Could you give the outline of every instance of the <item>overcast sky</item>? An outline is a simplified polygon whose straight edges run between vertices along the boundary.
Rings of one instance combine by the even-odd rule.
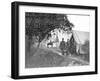
[[[90,29],[89,24],[89,18],[90,20],[89,16],[81,15],[67,15],[70,22],[71,22],[76,26],[72,29],[80,31],[88,31],[89,33],[89,27]]]

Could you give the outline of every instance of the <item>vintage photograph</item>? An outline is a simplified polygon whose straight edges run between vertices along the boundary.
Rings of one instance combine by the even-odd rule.
[[[97,74],[97,59],[97,30],[97,8],[96,6],[72,5],[52,4],[46,3],[42,3],[22,2],[13,2],[12,5],[12,39],[11,43],[12,43],[11,64],[11,77],[15,79],[34,78],[52,77],[80,75]]]
[[[67,14],[45,13],[29,12],[25,12],[25,67],[26,69],[33,68],[53,67],[65,67],[84,66],[88,66],[90,63],[90,52],[89,48],[90,38],[89,33],[90,23],[90,15],[78,14]]]

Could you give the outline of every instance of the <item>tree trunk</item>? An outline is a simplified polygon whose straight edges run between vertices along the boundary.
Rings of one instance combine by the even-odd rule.
[[[33,55],[35,55],[39,48],[40,44],[40,42],[39,42]]]
[[[38,49],[40,45],[40,41],[37,46]]]
[[[27,52],[30,52],[31,50],[32,40],[28,40]]]

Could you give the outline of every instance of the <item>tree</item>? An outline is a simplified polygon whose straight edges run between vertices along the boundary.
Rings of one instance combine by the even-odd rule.
[[[67,15],[63,14],[55,14],[41,13],[31,13],[27,12],[29,13],[26,12],[25,17],[25,25],[26,31],[25,29],[25,34],[28,36],[29,40],[33,40],[32,39],[33,36],[37,37],[38,43],[39,43],[38,48],[40,44],[43,39],[47,37],[47,40],[51,35],[51,33],[49,33],[55,29],[60,29],[58,28],[65,30],[63,31],[67,31],[69,27],[70,31],[73,26],[72,22],[71,24],[67,17]]]

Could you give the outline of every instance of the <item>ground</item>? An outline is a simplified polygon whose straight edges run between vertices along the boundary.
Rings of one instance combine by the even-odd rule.
[[[46,67],[50,67],[65,66],[77,66],[78,64],[78,66],[82,65],[80,66],[85,65],[89,65],[89,61],[85,60],[83,56],[69,54],[65,55],[62,55],[60,49],[58,48],[52,48],[54,47],[50,48],[42,47],[43,48],[38,48],[38,49],[33,47],[32,49],[31,47],[31,51],[26,53],[25,62],[25,67],[27,68],[31,68]]]

